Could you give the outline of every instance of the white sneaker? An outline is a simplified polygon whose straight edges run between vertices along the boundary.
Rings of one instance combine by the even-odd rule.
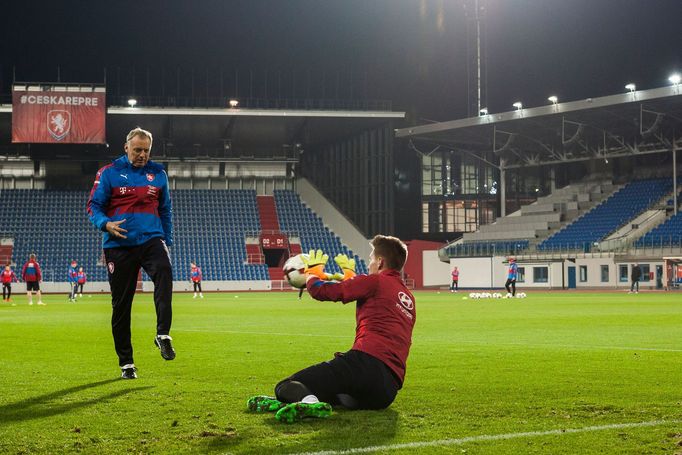
[[[78,295],[80,296],[78,297],[81,297],[82,299],[83,295],[82,293]]]
[[[203,299],[204,298],[203,294],[200,294],[200,298]]]
[[[31,301],[27,304],[29,305],[33,305],[33,302]]]
[[[196,293],[193,295],[193,299],[196,299],[197,298],[197,294]]]
[[[45,306],[46,304],[41,301],[40,301],[36,304],[38,305]]]

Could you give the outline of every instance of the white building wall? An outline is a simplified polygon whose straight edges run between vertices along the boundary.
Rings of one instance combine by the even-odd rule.
[[[440,261],[437,250],[427,250],[422,251],[423,267],[423,284],[425,287],[444,286],[449,286],[451,282],[451,271],[453,267],[448,263]]]

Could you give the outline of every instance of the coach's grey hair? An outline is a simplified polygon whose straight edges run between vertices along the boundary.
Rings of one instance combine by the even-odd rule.
[[[131,130],[128,134],[126,138],[126,143],[130,141],[133,137],[137,136],[144,137],[148,138],[150,141],[150,147],[153,140],[153,138],[152,133],[139,127],[134,128],[136,129]]]

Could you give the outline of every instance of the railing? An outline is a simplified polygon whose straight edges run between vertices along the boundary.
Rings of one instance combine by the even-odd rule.
[[[543,257],[552,256],[560,256],[580,254],[589,254],[602,256],[615,254],[619,255],[626,254],[641,255],[649,253],[656,254],[663,254],[667,253],[678,254],[682,253],[682,234],[678,235],[671,235],[645,241],[627,241],[620,239],[616,242],[612,241],[596,242],[581,242],[563,243],[557,246],[540,249],[519,245],[507,247],[501,247],[500,245],[479,243],[473,244],[461,244],[448,247],[446,251],[448,257],[481,257],[519,255]]]

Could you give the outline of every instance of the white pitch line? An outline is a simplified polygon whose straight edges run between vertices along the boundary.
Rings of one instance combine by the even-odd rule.
[[[452,439],[393,444],[377,446],[362,447],[343,450],[331,450],[323,451],[298,453],[297,455],[335,455],[365,453],[379,451],[386,451],[406,449],[414,449],[438,446],[443,446],[462,445],[471,442],[505,440],[528,437],[548,436],[572,434],[608,430],[614,430],[632,428],[649,427],[682,423],[682,420],[659,420],[655,421],[592,426],[581,428],[574,428],[512,433],[474,436]]]

